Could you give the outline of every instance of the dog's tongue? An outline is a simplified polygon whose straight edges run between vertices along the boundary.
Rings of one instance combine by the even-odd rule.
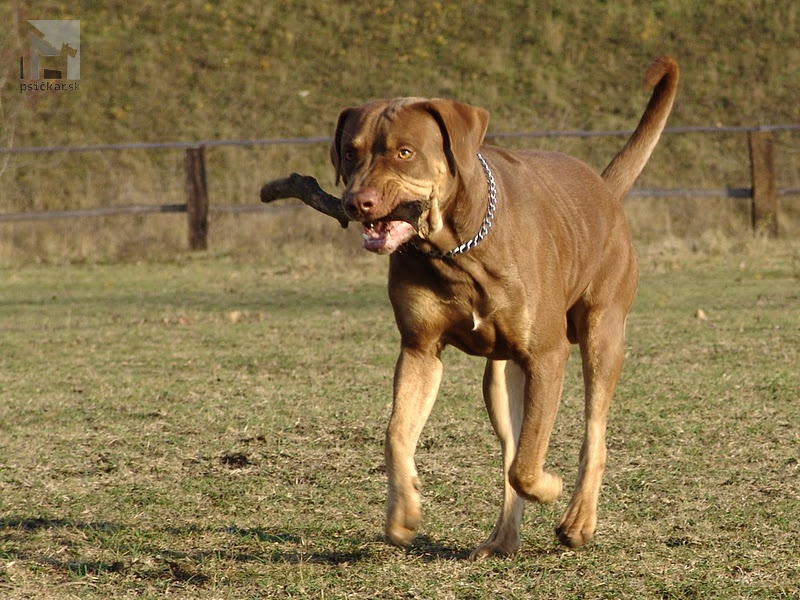
[[[408,241],[414,236],[415,232],[414,228],[408,223],[404,221],[387,221],[383,222],[369,223],[364,224],[363,235],[364,240],[363,247],[367,250],[381,254],[389,254],[393,252]]]

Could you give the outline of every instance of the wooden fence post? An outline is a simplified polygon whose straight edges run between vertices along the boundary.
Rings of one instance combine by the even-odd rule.
[[[186,148],[184,161],[186,181],[186,206],[188,218],[189,242],[190,250],[207,250],[208,214],[208,197],[204,155],[204,146]]]
[[[773,146],[773,133],[769,131],[752,131],[749,135],[749,140],[752,183],[752,224],[755,232],[763,232],[772,237],[778,237],[778,215],[774,153]]]

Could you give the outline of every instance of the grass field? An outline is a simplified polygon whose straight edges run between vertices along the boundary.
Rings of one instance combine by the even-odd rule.
[[[0,599],[241,598],[800,598],[800,215],[796,196],[781,197],[782,242],[752,238],[746,202],[704,198],[633,199],[625,206],[642,256],[642,284],[628,328],[628,359],[612,413],[609,462],[595,545],[574,552],[557,546],[553,531],[567,496],[551,506],[530,506],[524,519],[522,551],[515,557],[470,564],[465,557],[490,533],[500,506],[500,454],[478,393],[482,361],[448,350],[444,385],[417,454],[424,496],[421,534],[408,552],[386,546],[381,538],[386,489],[382,446],[398,339],[385,293],[385,261],[357,250],[356,232],[343,232],[306,210],[275,215],[211,215],[210,252],[187,256],[184,216],[168,215],[6,224],[0,229]],[[757,125],[798,122],[798,9],[794,3],[662,2],[479,2],[286,0],[267,2],[45,2],[34,11],[18,1],[0,7],[6,27],[0,49],[0,143],[3,147],[330,136],[341,108],[375,97],[414,95],[453,97],[491,110],[490,132],[633,128],[647,101],[640,80],[652,57],[670,53],[681,63],[682,81],[670,126]],[[182,158],[179,150],[5,155],[0,160],[0,213],[184,201]],[[751,179],[744,135],[665,135],[638,184],[643,187],[747,188]],[[295,171],[311,174],[333,192],[327,144],[300,147],[208,148],[211,205],[254,204],[261,183]],[[29,50],[29,19],[81,19],[81,93],[20,94],[18,64]],[[573,356],[549,460],[571,489],[577,465],[582,409],[579,361]],[[558,139],[534,144],[574,154],[601,171],[622,143],[618,138]],[[798,188],[797,133],[776,134],[777,187]]]
[[[180,256],[173,261],[99,265],[22,266],[0,270],[0,582],[0,598],[491,598],[796,598],[800,593],[800,372],[800,246],[795,242],[755,241],[731,251],[689,253],[666,244],[642,249],[642,283],[628,329],[628,358],[609,424],[610,456],[595,545],[574,552],[558,546],[552,531],[567,498],[551,506],[529,506],[523,524],[523,545],[517,557],[470,564],[465,557],[491,531],[500,501],[500,455],[478,393],[481,361],[446,351],[445,383],[417,453],[423,488],[424,521],[415,545],[405,553],[381,541],[385,491],[382,446],[390,399],[390,377],[399,342],[385,294],[384,260],[323,249],[248,260],[221,255]],[[575,475],[582,408],[578,359],[572,359],[549,461],[571,487]]]

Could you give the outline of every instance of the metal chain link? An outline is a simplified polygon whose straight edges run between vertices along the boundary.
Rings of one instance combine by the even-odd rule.
[[[480,229],[473,238],[446,252],[441,252],[437,250],[424,250],[417,248],[423,253],[436,258],[449,258],[467,252],[473,248],[487,236],[493,224],[495,218],[497,203],[497,194],[496,183],[491,170],[487,162],[481,154],[477,152],[477,156],[485,172],[489,188],[489,195],[487,211]]]

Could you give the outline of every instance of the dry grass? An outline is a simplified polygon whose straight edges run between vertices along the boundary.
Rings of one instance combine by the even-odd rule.
[[[16,23],[0,41],[0,53],[10,70],[0,75],[0,139],[5,146],[77,145],[142,141],[174,141],[331,136],[339,109],[375,97],[414,95],[452,97],[486,107],[492,115],[490,132],[572,129],[600,130],[632,128],[647,99],[639,84],[648,62],[659,54],[673,54],[682,66],[682,84],[670,125],[757,125],[800,121],[798,109],[798,9],[791,1],[738,6],[734,18],[726,3],[671,0],[654,5],[628,2],[584,3],[569,7],[553,1],[458,4],[426,1],[365,3],[300,0],[266,5],[235,1],[216,8],[209,3],[182,2],[168,8],[153,0],[133,4],[116,2],[39,6],[34,16],[20,3],[6,3],[0,11],[4,23]],[[0,211],[7,212],[131,204],[183,202],[182,156],[179,150],[0,155]],[[182,246],[183,224],[171,216],[133,220],[123,218],[76,224],[70,221],[49,225],[0,225],[0,262],[135,260],[169,256]],[[749,187],[746,139],[744,135],[672,135],[664,139],[639,183],[644,187]],[[254,203],[261,182],[296,171],[314,175],[327,187],[333,186],[325,146],[209,149],[208,174],[212,205]],[[18,59],[27,49],[28,18],[81,18],[82,91],[70,94],[20,94],[16,85]],[[707,230],[738,238],[747,222],[746,210],[736,201],[637,201],[631,215],[637,238],[648,243],[667,235],[696,240]],[[248,253],[263,219],[220,219],[211,241],[213,251]],[[536,140],[536,144],[576,154],[600,171],[622,143],[614,138],[599,140]],[[778,188],[800,188],[796,133],[777,135]],[[799,235],[797,198],[785,198],[782,213],[787,236]]]
[[[609,462],[596,544],[579,552],[558,548],[551,531],[566,500],[526,511],[522,550],[516,558],[472,564],[463,559],[490,531],[499,503],[499,452],[478,397],[480,361],[448,350],[445,383],[417,455],[424,486],[424,522],[418,539],[408,553],[388,547],[380,539],[385,489],[381,450],[398,339],[385,295],[384,260],[325,245],[313,250],[288,238],[283,252],[268,256],[182,255],[169,262],[33,265],[2,269],[0,391],[0,596],[7,598],[409,598],[547,597],[552,598],[792,598],[800,594],[800,555],[797,550],[800,437],[797,399],[800,328],[797,312],[800,251],[796,243],[756,239],[735,248],[697,249],[680,239],[640,247],[644,274],[628,333],[628,361],[612,413]],[[572,360],[549,462],[569,480],[574,477],[581,417],[579,361]]]
[[[385,293],[384,261],[359,253],[357,236],[304,209],[276,214],[212,214],[209,253],[186,254],[185,217],[172,215],[0,225],[0,597],[14,599],[223,598],[795,598],[800,594],[798,428],[800,213],[795,197],[782,199],[783,241],[751,235],[747,207],[737,200],[631,199],[626,206],[643,265],[640,293],[629,323],[628,360],[612,414],[610,456],[596,545],[574,552],[556,546],[552,529],[565,502],[527,509],[519,556],[474,564],[463,559],[491,530],[499,505],[499,452],[478,397],[480,361],[447,351],[445,384],[418,451],[426,513],[420,536],[408,553],[386,546],[380,538],[385,497],[382,445],[397,338]],[[81,18],[83,91],[79,95],[25,97],[6,80],[0,96],[0,137],[5,146],[330,135],[339,108],[373,97],[410,94],[454,97],[490,108],[493,131],[630,128],[640,115],[646,95],[636,87],[649,59],[665,52],[678,57],[684,74],[671,125],[745,125],[798,121],[798,11],[793,2],[743,6],[733,18],[727,3],[527,3],[349,3],[299,0],[286,3],[181,3],[169,8],[148,2],[86,4],[74,15],[64,5],[21,18]],[[0,156],[0,212],[183,201],[179,151]],[[743,136],[666,136],[639,182],[644,187],[748,187],[747,147]],[[326,148],[321,146],[208,150],[211,204],[252,204],[261,182],[299,170],[332,188]],[[569,481],[574,474],[581,417],[579,361],[572,360],[549,461]],[[621,143],[619,139],[537,141],[602,169]],[[777,136],[778,187],[799,187],[796,133]],[[25,32],[0,39],[0,54],[16,65]],[[16,4],[0,10],[13,23]]]

